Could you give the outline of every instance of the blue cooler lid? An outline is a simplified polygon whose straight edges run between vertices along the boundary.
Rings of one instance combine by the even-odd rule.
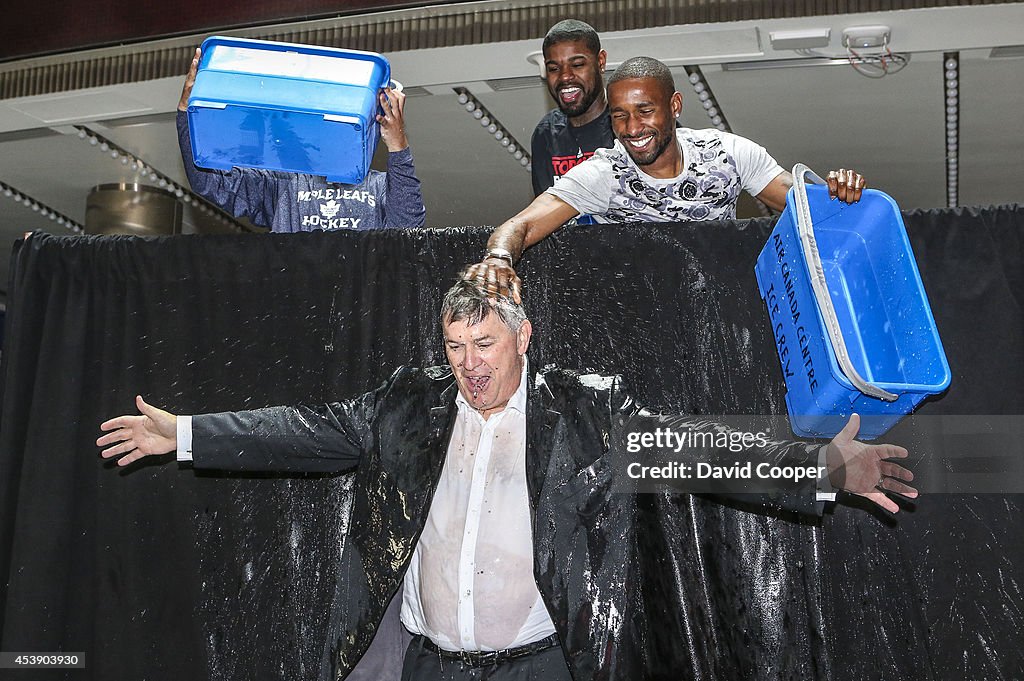
[[[258,75],[354,86],[375,90],[385,87],[390,81],[390,64],[382,54],[356,50],[290,43],[218,36],[211,36],[202,43],[199,70],[212,70],[251,75]],[[194,98],[190,96],[189,105],[193,105]]]

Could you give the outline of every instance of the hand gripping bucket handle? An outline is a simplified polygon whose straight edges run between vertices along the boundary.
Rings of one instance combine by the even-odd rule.
[[[798,164],[793,167],[795,209],[798,226],[798,233],[809,272],[813,292],[824,322],[841,371],[858,391],[864,394],[890,402],[897,400],[899,396],[865,381],[853,366],[826,282],[819,252],[813,232],[813,227],[806,190],[805,175],[809,175],[818,185],[826,183],[804,164]]]

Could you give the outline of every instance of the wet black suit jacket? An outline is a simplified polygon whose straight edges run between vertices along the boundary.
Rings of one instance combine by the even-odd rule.
[[[704,619],[686,581],[693,550],[680,539],[678,524],[689,522],[685,494],[625,494],[611,491],[615,467],[607,453],[627,419],[641,411],[614,378],[584,377],[565,371],[547,371],[530,380],[527,411],[527,484],[533,519],[536,581],[563,643],[563,649],[575,680],[679,678],[692,653],[682,641],[693,641],[692,623]],[[448,366],[423,369],[401,368],[379,389],[348,401],[315,407],[285,407],[193,417],[193,452],[195,467],[240,470],[331,472],[355,468],[356,488],[348,546],[331,607],[331,634],[325,646],[321,678],[335,679],[348,673],[368,647],[387,606],[400,587],[424,522],[441,472],[455,418],[457,386]],[[814,465],[814,448],[799,443],[773,443],[762,453],[770,460]],[[821,512],[811,492],[768,502],[810,514]]]

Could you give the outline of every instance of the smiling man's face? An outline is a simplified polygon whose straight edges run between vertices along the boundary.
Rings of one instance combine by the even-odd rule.
[[[602,96],[604,84],[601,74],[605,66],[605,51],[593,54],[583,41],[563,41],[549,46],[544,55],[545,61],[545,75],[550,94],[560,109],[566,116],[573,118],[589,114],[599,114],[605,106]]]
[[[608,88],[608,102],[613,132],[637,165],[653,176],[666,159],[666,151],[675,140],[675,118],[681,111],[682,105],[681,94],[668,92],[655,78],[630,78],[611,83]]]
[[[444,325],[445,346],[447,358],[458,383],[460,392],[470,405],[486,418],[495,413],[502,411],[519,387],[524,359],[532,331],[530,321],[523,321],[516,333],[507,327],[496,312],[490,312],[479,323],[470,324],[465,321],[452,321]]]

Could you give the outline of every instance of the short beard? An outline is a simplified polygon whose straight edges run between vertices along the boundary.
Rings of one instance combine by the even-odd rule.
[[[664,135],[664,138],[655,149],[643,156],[637,156],[626,140],[620,140],[629,155],[637,166],[648,166],[655,162],[664,152],[670,143],[675,140],[674,129],[671,134]]]

